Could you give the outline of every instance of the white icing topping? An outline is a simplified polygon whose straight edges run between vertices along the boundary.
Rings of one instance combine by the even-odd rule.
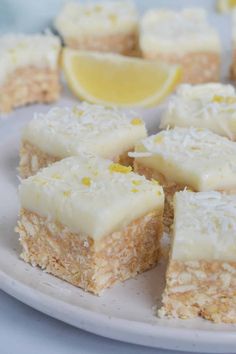
[[[7,34],[0,37],[0,84],[3,84],[9,75],[17,69],[19,68],[31,66],[38,67],[44,67],[49,68],[55,70],[58,66],[58,59],[60,48],[61,47],[59,38],[51,34],[34,34],[30,35],[18,34]]]
[[[176,12],[165,9],[156,9],[148,10],[141,21],[141,27],[140,46],[143,52],[152,53],[173,53],[173,55],[182,55],[189,51],[193,52],[202,51],[220,51],[220,44],[219,37],[216,31],[208,24],[205,10],[200,8],[191,8]]]
[[[186,84],[181,84],[175,95],[170,99],[164,112],[161,121],[160,128],[173,127],[177,126],[182,127],[188,127],[205,128],[209,129],[215,133],[227,137],[232,140],[236,140],[236,93],[234,87],[230,85],[216,84],[206,84],[193,86]]]
[[[236,185],[236,144],[224,137],[219,136],[208,130],[203,130],[192,128],[174,128],[174,129],[160,132],[156,135],[151,136],[143,140],[142,143],[137,145],[135,151],[140,153],[147,152],[152,153],[152,157],[136,157],[138,163],[155,170],[164,175],[166,179],[191,188],[197,191],[216,190],[235,189]]]
[[[89,104],[84,102],[72,108],[58,107],[51,109],[47,114],[36,114],[33,120],[24,129],[22,138],[36,146],[45,153],[61,158],[76,155],[82,151],[93,153],[106,158],[114,158],[123,153],[133,148],[136,142],[143,138],[147,135],[145,126],[142,120],[133,112],[129,112],[125,113],[115,108],[106,108],[102,106]]]
[[[216,83],[211,83],[192,86],[188,84],[183,84],[178,87],[176,94],[169,101],[166,109],[163,115],[160,126],[162,128],[178,126],[183,127],[188,127],[192,126],[198,128],[206,128],[216,133],[234,140],[236,139],[236,93],[233,86]]]
[[[205,192],[195,193],[184,191],[175,194],[174,203],[175,218],[173,228],[172,259],[185,261],[190,260],[208,260],[235,261],[236,257],[236,195],[227,195],[217,192]]]
[[[42,216],[51,218],[60,222],[74,232],[78,232],[96,239],[103,237],[114,231],[119,230],[134,220],[148,213],[155,209],[163,208],[164,198],[162,187],[155,183],[147,180],[143,177],[130,171],[131,169],[100,158],[87,155],[81,155],[81,156],[66,158],[42,170],[36,175],[22,181],[19,191],[20,195],[21,206]]]
[[[54,23],[59,32],[65,37],[73,38],[87,36],[91,35],[98,36],[114,34],[126,32],[132,32],[137,30],[138,24],[138,16],[133,1],[102,1],[98,2],[92,2],[88,3],[72,2],[66,3],[64,7]]]

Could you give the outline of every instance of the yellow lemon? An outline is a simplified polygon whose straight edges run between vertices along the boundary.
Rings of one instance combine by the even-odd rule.
[[[163,63],[136,58],[127,57],[116,54],[78,51],[67,48],[64,49],[62,62],[66,79],[70,88],[78,98],[94,103],[110,106],[153,106],[159,103],[168,95],[172,92],[181,79],[182,70],[179,66],[173,65],[168,65]]]

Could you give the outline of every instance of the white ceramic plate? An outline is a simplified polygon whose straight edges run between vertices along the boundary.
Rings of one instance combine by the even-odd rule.
[[[162,348],[188,351],[217,352],[231,353],[236,352],[236,326],[215,325],[203,320],[186,321],[176,320],[161,320],[155,317],[155,306],[160,300],[164,282],[164,265],[160,265],[155,269],[106,291],[102,297],[98,297],[91,295],[23,262],[19,257],[20,248],[18,242],[17,236],[14,232],[19,204],[17,196],[17,189],[18,181],[17,177],[18,149],[21,130],[25,123],[31,119],[34,111],[48,111],[48,106],[34,106],[18,110],[7,119],[0,121],[0,286],[3,290],[25,303],[49,315],[75,326],[100,335],[129,342]],[[148,126],[152,130],[156,130],[158,125],[158,110],[145,111],[144,116]],[[74,101],[65,95],[60,104],[70,104]]]

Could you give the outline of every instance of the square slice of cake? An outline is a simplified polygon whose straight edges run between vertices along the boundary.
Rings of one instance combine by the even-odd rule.
[[[63,38],[66,45],[74,49],[99,51],[104,52],[111,52],[125,54],[132,54],[137,45],[138,39],[138,15],[134,3],[131,1],[103,1],[86,3],[85,2],[67,2],[62,9],[55,21],[55,26],[56,28]]]
[[[170,98],[162,116],[160,127],[161,129],[177,127],[185,127],[206,128],[220,135],[225,136],[232,140],[236,140],[236,94],[234,86],[215,83],[210,83],[208,84],[203,84],[195,85],[183,84],[179,86],[175,95]]]
[[[172,247],[166,277],[166,287],[163,296],[163,306],[159,311],[159,316],[163,316],[187,319],[199,316],[212,321],[217,322],[236,323],[236,196],[212,191],[196,193],[185,191],[175,193],[174,202],[174,210],[175,214],[173,228]]]
[[[33,103],[47,103],[52,102],[58,99],[60,91],[59,76],[59,57],[61,46],[59,38],[50,34],[34,34],[30,35],[16,34],[7,34],[0,37],[0,113],[8,112],[17,107]]]
[[[236,144],[228,139],[220,136],[208,130],[203,130],[195,128],[179,128],[163,131],[155,135],[148,137],[136,146],[135,151],[131,156],[135,156],[135,171],[146,176],[149,179],[153,178],[159,181],[163,185],[166,200],[165,207],[164,223],[168,227],[172,224],[173,216],[172,200],[175,192],[187,188],[197,192],[214,190],[223,191],[230,193],[236,192]]]
[[[71,108],[55,107],[45,114],[36,114],[33,120],[28,123],[23,132],[20,153],[20,164],[19,169],[21,177],[27,177],[35,173],[41,168],[66,157],[77,155],[81,152],[87,152],[127,165],[132,164],[132,159],[128,157],[127,153],[134,149],[134,145],[141,139],[146,137],[147,133],[143,121],[132,112],[125,113],[114,108],[106,108],[102,106],[89,104],[85,102]]]
[[[153,9],[146,12],[141,22],[140,39],[140,47],[144,57],[150,59],[159,59],[169,63],[180,64],[183,68],[183,82],[194,84],[215,81],[219,81],[221,54],[221,47],[218,33],[212,26],[208,24],[206,13],[204,9],[198,8],[191,8],[176,12],[172,10],[164,9]]]
[[[142,176],[133,173],[131,168],[100,158],[85,155],[67,158],[41,170],[38,174],[22,181],[19,189],[21,209],[17,230],[20,235],[20,242],[23,247],[22,258],[33,265],[37,265],[62,279],[93,293],[98,294],[104,289],[119,281],[125,280],[151,268],[157,263],[160,255],[160,238],[162,234],[162,218],[164,203],[164,196],[162,187],[156,183],[147,180]]]

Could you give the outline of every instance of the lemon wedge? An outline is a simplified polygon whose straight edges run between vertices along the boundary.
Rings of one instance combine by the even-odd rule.
[[[163,63],[136,58],[127,57],[116,54],[79,51],[65,48],[63,52],[62,61],[65,77],[71,90],[79,98],[93,103],[102,104],[109,106],[153,106],[159,103],[168,95],[172,92],[181,79],[182,75],[182,71],[180,67],[175,65],[168,65]]]
[[[218,0],[217,3],[217,9],[218,11],[223,13],[228,12],[231,10],[236,7],[236,0]]]

